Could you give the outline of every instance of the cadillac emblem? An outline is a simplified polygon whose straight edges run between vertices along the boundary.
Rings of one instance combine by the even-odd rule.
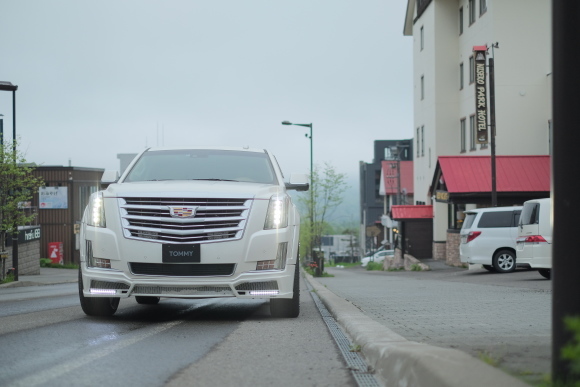
[[[171,217],[182,217],[180,218],[194,217],[196,213],[198,207],[176,207],[170,206],[169,208]]]

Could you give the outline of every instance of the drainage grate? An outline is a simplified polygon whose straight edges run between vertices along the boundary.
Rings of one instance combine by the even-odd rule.
[[[375,378],[373,373],[360,354],[352,351],[352,344],[338,325],[333,317],[327,309],[316,293],[312,291],[313,289],[308,281],[304,281],[307,285],[311,295],[319,311],[331,334],[338,346],[351,372],[359,387],[377,387],[381,386]]]

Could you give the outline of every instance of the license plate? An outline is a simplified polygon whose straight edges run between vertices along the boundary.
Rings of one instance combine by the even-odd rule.
[[[162,263],[201,263],[200,245],[198,244],[162,244]]]

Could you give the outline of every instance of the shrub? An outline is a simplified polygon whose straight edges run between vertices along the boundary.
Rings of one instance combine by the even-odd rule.
[[[367,263],[366,270],[372,271],[370,270],[380,270],[380,271],[384,270],[383,268],[383,264],[382,262],[378,263],[372,261]]]

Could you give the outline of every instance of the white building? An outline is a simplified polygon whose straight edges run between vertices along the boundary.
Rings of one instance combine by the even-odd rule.
[[[546,155],[550,153],[551,85],[551,2],[547,0],[408,0],[404,30],[404,35],[413,37],[415,155],[414,160],[414,204],[434,204],[434,242],[444,241],[449,224],[447,203],[433,203],[431,185],[439,156],[490,156],[490,146],[475,142],[475,99],[473,46],[488,46],[488,57],[495,57],[496,155]],[[498,42],[499,48],[490,47]],[[466,207],[476,207],[475,203]]]

